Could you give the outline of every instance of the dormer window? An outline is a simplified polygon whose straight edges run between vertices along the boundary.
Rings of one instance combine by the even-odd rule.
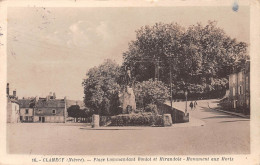
[[[56,114],[56,110],[54,108],[52,111],[52,114]]]

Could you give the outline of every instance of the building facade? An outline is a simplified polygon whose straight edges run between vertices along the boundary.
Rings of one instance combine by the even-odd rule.
[[[55,93],[51,94],[46,97],[42,98],[34,97],[36,98],[26,99],[21,99],[19,100],[20,108],[20,120],[23,122],[28,122],[49,123],[65,123],[66,121],[67,114],[66,97],[63,99],[56,99]]]
[[[20,105],[20,121],[23,122],[33,122],[34,120],[34,112],[35,100],[34,98],[32,99],[22,99],[18,100]]]
[[[18,97],[16,95],[16,90],[13,91],[13,95],[10,95],[9,90],[9,83],[7,83],[6,94],[7,92],[7,123],[18,123],[20,122],[19,113],[19,108]]]
[[[67,111],[66,102],[66,98],[62,99],[56,99],[55,94],[51,95],[51,94],[45,98],[36,98],[36,101],[34,111],[34,122],[39,122],[46,123],[44,122],[51,123],[65,123],[66,121],[66,115]]]
[[[251,62],[247,61],[245,67],[237,72],[234,73],[229,75],[229,95],[228,99],[229,107],[232,111],[246,114],[250,114],[250,63]]]

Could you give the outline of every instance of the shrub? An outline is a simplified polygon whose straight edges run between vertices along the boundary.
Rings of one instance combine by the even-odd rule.
[[[153,104],[164,103],[169,97],[169,90],[166,85],[163,82],[159,81],[153,81],[151,78],[150,80],[141,82],[139,82],[135,85],[134,90],[138,108],[146,107],[147,105],[152,103]]]
[[[163,126],[163,119],[161,115],[155,115],[150,112],[151,113],[147,113],[131,114],[125,114],[114,116],[111,117],[111,122],[110,126]]]
[[[104,126],[110,123],[111,121],[111,117],[109,116],[100,116],[100,118],[99,122],[100,126]]]
[[[146,108],[145,109],[146,112],[151,112],[156,115],[158,115],[158,112],[157,105],[153,104],[148,104]]]

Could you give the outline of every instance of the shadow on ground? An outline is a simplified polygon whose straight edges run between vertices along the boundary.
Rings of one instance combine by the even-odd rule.
[[[134,129],[128,128],[119,128],[121,129],[117,128],[119,129],[115,128],[111,128],[107,127],[109,128],[79,128],[82,130],[94,130],[92,131],[99,130],[104,130],[108,131],[115,130],[123,130],[121,131],[128,130],[143,130],[141,129],[137,129],[139,128]]]
[[[234,122],[247,121],[251,121],[249,120],[235,120],[231,121],[222,121],[219,123],[225,123]]]

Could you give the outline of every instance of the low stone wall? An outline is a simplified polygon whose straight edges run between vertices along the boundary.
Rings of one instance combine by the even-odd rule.
[[[167,114],[171,114],[173,124],[174,123],[182,123],[189,122],[189,115],[188,113],[186,117],[185,115],[186,114],[182,111],[175,108],[170,109],[172,108],[168,105],[164,104],[159,104],[157,105],[158,111],[158,112],[160,115]],[[176,122],[175,119],[175,110],[176,112]]]

